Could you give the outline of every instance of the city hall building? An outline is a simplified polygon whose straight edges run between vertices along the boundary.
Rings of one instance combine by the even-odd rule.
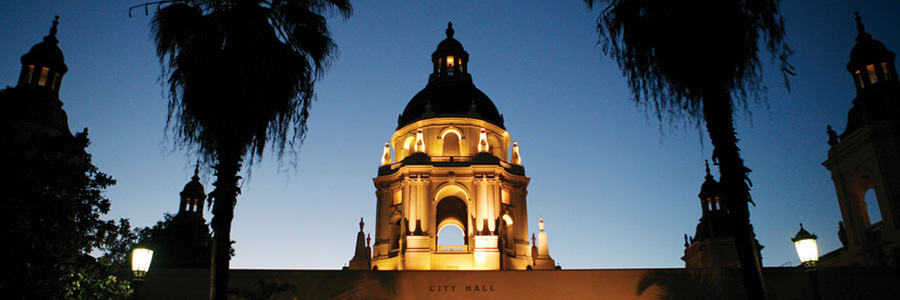
[[[348,268],[329,271],[291,270],[231,270],[231,289],[253,294],[262,299],[635,299],[680,298],[743,299],[743,287],[734,248],[733,233],[727,230],[728,214],[719,197],[719,184],[709,172],[700,189],[701,218],[694,236],[685,239],[684,269],[562,270],[551,257],[543,220],[528,220],[527,190],[529,183],[517,144],[504,125],[503,115],[488,96],[476,88],[469,71],[469,56],[449,23],[445,36],[431,56],[432,71],[427,85],[410,100],[398,118],[398,123],[384,149],[374,182],[376,210],[373,237],[366,235],[363,220]],[[825,299],[895,299],[900,293],[898,266],[900,259],[900,149],[900,85],[894,64],[895,55],[865,31],[858,19],[859,35],[847,68],[858,92],[843,133],[829,132],[831,148],[823,165],[832,172],[843,218],[841,236],[843,247],[821,256],[818,273],[810,273],[801,267],[764,268],[764,276],[770,299],[812,299],[816,288]],[[11,90],[24,97],[3,97],[30,112],[10,121],[24,131],[70,134],[58,96],[61,80],[67,69],[56,40],[55,24],[50,36],[22,57],[23,64],[19,84]],[[209,295],[209,269],[158,268],[151,271],[135,299],[207,299]],[[180,194],[179,214],[202,215],[205,193],[196,174]],[[873,223],[868,220],[864,198],[868,189],[874,189],[882,221]],[[463,238],[449,238],[445,231],[458,231]],[[817,277],[819,286],[811,285],[810,274]]]

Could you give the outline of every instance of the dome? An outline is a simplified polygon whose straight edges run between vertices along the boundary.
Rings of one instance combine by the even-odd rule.
[[[206,199],[206,194],[203,186],[198,175],[199,171],[199,163],[195,168],[195,172],[191,179],[191,181],[186,184],[180,194],[182,198]]]
[[[895,55],[892,51],[888,50],[884,44],[868,36],[862,36],[857,38],[857,44],[852,48],[849,62],[847,68],[852,72],[862,66],[875,63],[888,62],[893,61]]]
[[[505,129],[503,125],[503,117],[490,99],[472,83],[459,80],[442,80],[431,82],[411,99],[398,120],[398,129],[415,121],[431,118],[442,117],[464,117],[484,120]]]
[[[58,42],[55,36],[57,31],[58,17],[57,15],[50,30],[50,34],[42,39],[43,41],[33,46],[30,51],[21,57],[21,61],[24,66],[31,65],[45,66],[63,75],[67,70],[62,50],[57,46]]]
[[[710,172],[708,161],[706,163],[706,173],[705,180],[701,186],[701,190],[698,196],[702,199],[708,198],[719,197],[720,195],[720,184],[713,177]]]
[[[441,41],[432,56],[434,71],[429,77],[429,81],[425,88],[418,93],[411,99],[398,119],[398,129],[416,121],[430,118],[443,117],[459,117],[479,119],[484,120],[505,129],[503,123],[503,118],[491,100],[473,84],[467,67],[468,55],[459,41],[453,38],[454,33],[452,23],[448,23],[448,27],[445,32],[447,37]]]

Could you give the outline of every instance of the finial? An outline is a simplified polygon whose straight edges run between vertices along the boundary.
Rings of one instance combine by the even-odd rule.
[[[544,229],[545,225],[542,217],[540,217],[539,222],[539,227],[540,231],[544,231]]]
[[[361,231],[363,231],[364,223],[363,219],[361,216],[359,224],[360,230]]]
[[[803,230],[803,226],[802,223],[799,223],[801,230]]]
[[[198,159],[195,165],[194,175],[193,175],[192,179],[195,180],[199,180],[199,175],[198,177],[199,171],[199,163],[200,163],[199,159]]]
[[[532,233],[532,238],[531,236],[532,244],[532,245],[536,245],[536,239],[534,233]]]
[[[708,160],[704,160],[705,162],[705,167],[706,175],[707,177],[711,177],[712,175],[711,176]]]
[[[60,16],[56,15],[53,22],[52,21],[52,26],[50,30],[50,36],[56,37],[55,36],[58,30],[57,27],[59,23],[58,21]]]
[[[54,45],[58,43],[58,41],[55,37],[58,29],[57,30],[59,16],[57,15],[52,23],[52,25],[50,29],[49,34],[43,38],[44,42],[54,44]]]
[[[366,244],[367,246],[365,247],[370,247],[371,241],[371,235],[369,234],[367,234]]]
[[[861,20],[861,17],[858,11],[855,11],[854,14],[855,14],[855,18],[857,29],[859,33],[858,38],[857,36],[857,41],[859,41],[862,39],[866,39],[871,38],[871,34],[867,33],[863,24]]]
[[[452,27],[452,22],[448,22],[448,27],[445,32],[447,36],[447,38],[453,38],[454,32],[455,32]]]

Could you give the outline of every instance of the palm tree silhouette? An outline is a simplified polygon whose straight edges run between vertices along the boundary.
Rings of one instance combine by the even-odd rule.
[[[591,9],[595,3],[609,3],[597,19],[597,27],[603,51],[615,59],[626,76],[635,101],[654,111],[658,119],[685,120],[697,126],[704,120],[713,146],[713,161],[719,164],[725,206],[732,218],[736,234],[735,240],[748,299],[765,299],[765,291],[758,252],[749,219],[748,202],[752,203],[749,191],[749,171],[739,153],[733,119],[734,109],[743,110],[747,108],[747,98],[760,99],[765,88],[761,85],[761,67],[759,57],[761,38],[766,52],[781,61],[783,71],[790,73],[792,68],[786,61],[791,51],[784,41],[783,19],[778,12],[779,0],[608,0],[584,0]]]
[[[304,140],[310,103],[314,96],[314,84],[335,54],[336,46],[331,39],[323,13],[336,12],[346,19],[352,14],[352,7],[347,0],[176,0],[148,3],[161,5],[152,18],[152,33],[168,90],[169,103],[167,128],[173,132],[175,143],[194,151],[215,169],[215,188],[210,194],[213,216],[211,226],[214,232],[211,278],[211,299],[226,299],[230,253],[230,230],[239,187],[239,172],[248,153],[250,163],[261,157],[267,144],[271,144],[280,159],[286,147],[292,151]]]

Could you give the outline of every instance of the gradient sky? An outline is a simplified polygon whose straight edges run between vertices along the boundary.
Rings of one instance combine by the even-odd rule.
[[[374,225],[375,199],[373,182],[384,141],[388,141],[408,100],[425,86],[431,69],[430,55],[444,36],[447,21],[453,21],[457,37],[470,55],[469,69],[475,84],[491,98],[505,118],[505,124],[514,141],[518,141],[527,175],[532,179],[528,192],[530,229],[536,230],[539,216],[545,217],[551,254],[563,268],[620,268],[683,267],[683,233],[693,234],[701,213],[697,196],[711,148],[705,130],[659,122],[635,107],[618,66],[597,47],[595,23],[599,10],[589,11],[580,0],[562,1],[490,1],[354,1],[355,13],[347,22],[333,16],[329,22],[341,54],[316,87],[318,100],[313,104],[308,136],[296,159],[287,156],[281,165],[270,153],[254,166],[238,200],[232,238],[237,241],[232,268],[277,269],[338,269],[352,257],[359,217],[365,217],[369,233]],[[108,218],[129,218],[134,226],[151,226],[167,212],[177,212],[178,194],[191,176],[195,157],[174,145],[165,133],[166,103],[159,81],[160,68],[149,33],[149,18],[138,8],[130,19],[127,8],[142,1],[39,1],[0,1],[0,86],[15,86],[21,66],[19,58],[46,35],[54,15],[61,15],[58,36],[69,70],[62,82],[60,95],[73,130],[89,127],[93,163],[119,181],[105,193],[113,204]],[[736,116],[742,154],[753,179],[751,220],[761,241],[764,266],[797,265],[798,259],[790,240],[801,222],[819,237],[820,253],[839,248],[836,232],[840,214],[830,174],[822,165],[828,148],[825,126],[831,124],[841,133],[856,90],[845,67],[857,34],[852,11],[861,11],[867,31],[895,52],[900,50],[900,1],[783,1],[788,43],[795,51],[791,61],[799,75],[791,79],[791,92],[785,90],[780,72],[769,63],[764,67],[768,101],[750,104],[750,114]],[[207,168],[200,174],[209,192],[212,176]]]

